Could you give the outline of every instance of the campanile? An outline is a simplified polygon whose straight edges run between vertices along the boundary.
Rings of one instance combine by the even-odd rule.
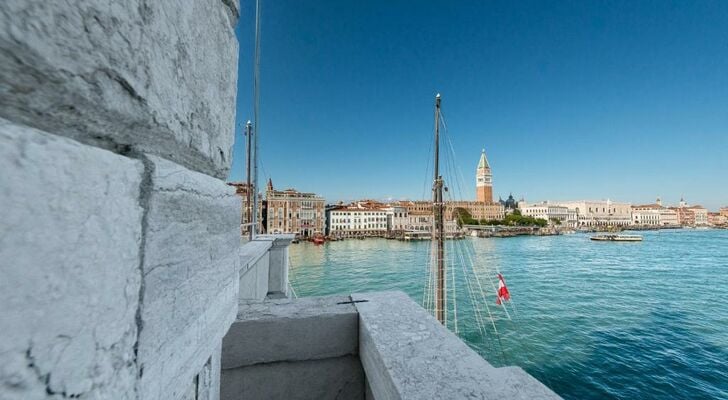
[[[478,202],[493,203],[492,182],[492,172],[486,157],[485,151],[483,148],[477,168],[476,175],[476,198]]]

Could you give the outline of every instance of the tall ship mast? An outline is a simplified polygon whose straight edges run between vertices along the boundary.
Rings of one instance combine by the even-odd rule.
[[[503,355],[496,319],[509,320],[516,309],[497,263],[490,264],[481,259],[475,248],[474,239],[464,237],[462,233],[464,215],[472,219],[467,208],[492,206],[492,194],[486,190],[477,194],[477,201],[454,199],[454,195],[462,195],[463,179],[458,174],[457,163],[451,137],[441,109],[441,95],[437,94],[435,98],[434,121],[433,166],[431,202],[431,231],[428,261],[426,271],[427,277],[423,289],[422,304],[438,321],[456,334],[475,335],[483,341],[496,339]],[[470,323],[458,320],[458,309],[471,309],[473,317]],[[482,153],[478,167],[478,174],[485,174],[487,164]],[[487,185],[490,181],[486,175],[481,182]],[[445,187],[445,176],[448,180],[452,188]],[[497,308],[503,311],[496,314]]]
[[[445,287],[446,280],[445,267],[444,242],[445,238],[444,225],[444,208],[443,191],[444,181],[439,172],[439,143],[440,109],[441,97],[438,92],[435,99],[435,129],[434,158],[433,199],[433,204],[434,226],[432,238],[433,244],[436,250],[436,266],[437,270],[435,294],[436,293],[435,316],[441,323],[445,323],[446,298]]]

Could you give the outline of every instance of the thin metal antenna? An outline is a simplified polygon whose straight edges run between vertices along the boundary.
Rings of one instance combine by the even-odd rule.
[[[253,225],[251,225],[251,210],[254,209],[251,200],[257,203],[251,181],[251,167],[252,161],[251,156],[252,148],[251,144],[252,136],[252,124],[249,119],[246,124],[246,183],[247,185],[246,196],[245,221],[248,226],[248,232],[249,240],[253,240]]]
[[[258,168],[259,160],[258,156],[259,146],[260,121],[259,117],[260,83],[260,43],[261,21],[261,9],[260,0],[256,0],[255,38],[254,61],[254,80],[253,84],[254,90],[253,96],[254,104],[253,146],[253,156],[254,160],[253,167],[253,201],[252,214],[251,241],[258,233],[257,193],[258,191]]]

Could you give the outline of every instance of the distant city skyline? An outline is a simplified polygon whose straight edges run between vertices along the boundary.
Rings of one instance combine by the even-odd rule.
[[[493,175],[493,196],[524,196],[528,201],[607,198],[639,204],[652,202],[659,196],[665,204],[677,204],[680,199],[715,210],[728,204],[728,26],[728,2],[585,2],[544,4],[539,2],[450,4],[431,2],[376,1],[368,2],[263,2],[261,77],[261,183],[271,177],[277,188],[291,187],[320,194],[330,203],[364,198],[421,199],[429,196],[427,175],[434,95],[439,91],[457,159],[455,163],[463,177],[462,198],[475,198],[475,171],[481,149],[485,147]],[[238,127],[231,180],[243,180],[244,150],[241,128],[252,115],[252,2],[243,2],[241,22],[237,30],[241,45],[237,115]]]

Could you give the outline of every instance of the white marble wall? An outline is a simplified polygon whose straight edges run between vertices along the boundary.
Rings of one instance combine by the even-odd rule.
[[[0,3],[0,262],[0,396],[4,399],[42,399],[72,397],[103,399],[146,399],[217,398],[221,340],[236,315],[239,284],[239,205],[232,189],[224,184],[231,162],[234,123],[238,47],[233,30],[239,14],[236,1],[150,0],[49,2],[38,0],[10,0]]]

